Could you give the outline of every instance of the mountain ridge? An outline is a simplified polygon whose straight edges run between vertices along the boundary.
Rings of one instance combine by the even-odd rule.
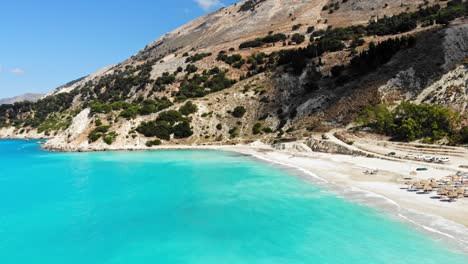
[[[44,96],[44,94],[34,93],[26,93],[24,94],[8,98],[6,98],[0,99],[0,105],[3,104],[12,104],[16,102],[27,101],[34,102],[38,100]]]

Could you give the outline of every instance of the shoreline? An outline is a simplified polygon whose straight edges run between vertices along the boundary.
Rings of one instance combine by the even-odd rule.
[[[418,166],[416,162],[408,161],[382,160],[378,158],[358,157],[344,155],[313,152],[302,152],[287,150],[278,150],[261,143],[255,143],[248,145],[170,145],[151,147],[118,147],[83,149],[71,149],[51,148],[51,145],[41,145],[41,148],[50,151],[73,152],[122,151],[153,151],[176,150],[209,150],[233,152],[249,156],[263,162],[279,166],[286,169],[292,169],[291,173],[319,185],[325,185],[326,189],[347,200],[377,209],[392,217],[410,225],[436,239],[444,241],[456,249],[468,254],[468,199],[463,199],[453,203],[443,203],[430,198],[426,195],[420,195],[399,189],[404,185],[397,180],[407,175],[414,168]],[[432,177],[439,178],[455,172],[451,169],[434,167],[418,176],[422,179]],[[377,169],[381,171],[376,175],[365,175],[363,171]]]
[[[217,148],[217,150],[230,151],[248,155],[261,161],[278,165],[284,168],[290,168],[296,171],[296,175],[302,176],[316,184],[323,185],[332,192],[346,200],[374,208],[411,225],[437,239],[441,239],[468,254],[468,201],[464,200],[453,203],[444,203],[430,199],[427,195],[420,195],[401,190],[399,184],[377,178],[373,181],[357,179],[349,179],[343,180],[342,177],[359,177],[355,168],[350,167],[363,164],[351,164],[346,161],[337,162],[328,158],[340,159],[354,158],[343,155],[319,153],[300,153],[274,150],[266,151],[260,151],[244,146],[239,147],[233,147]],[[317,164],[330,162],[326,169],[312,168]],[[414,198],[414,203],[406,202],[408,198]],[[423,207],[416,207],[415,203],[421,203]],[[456,210],[462,210],[461,214],[455,214]],[[312,162],[308,167],[304,162]],[[334,169],[328,166],[335,165]],[[439,211],[445,207],[445,211]],[[373,158],[363,158],[368,160]]]
[[[395,178],[404,175],[391,171],[385,171],[389,164],[394,165],[405,161],[383,160],[378,158],[354,157],[345,155],[311,152],[281,151],[266,145],[258,144],[256,145],[202,145],[198,146],[178,145],[159,146],[151,148],[124,148],[119,151],[154,151],[177,150],[202,150],[225,151],[249,156],[260,161],[291,170],[292,174],[304,178],[313,184],[324,185],[327,190],[349,201],[371,207],[412,226],[419,230],[436,239],[443,240],[454,248],[468,254],[468,200],[460,200],[454,203],[444,203],[430,199],[427,195],[420,195],[401,190],[402,184],[385,179],[387,177]],[[380,169],[385,176],[382,180],[379,175],[373,175],[374,179],[363,179],[370,177],[362,173],[365,169]],[[450,172],[450,168],[439,168],[435,165],[439,177]],[[374,166],[365,166],[370,161],[379,162],[385,164]],[[416,162],[408,161],[407,163],[418,165]],[[93,150],[95,151],[113,151],[107,150]],[[319,165],[325,165],[324,169]]]

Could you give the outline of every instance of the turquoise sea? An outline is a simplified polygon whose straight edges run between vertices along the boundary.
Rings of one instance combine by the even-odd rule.
[[[409,225],[370,208],[349,202],[285,170],[238,154],[210,151],[109,152],[95,153],[53,153],[40,150],[35,141],[0,141],[0,264],[61,263],[97,264],[116,263],[136,264],[145,263],[353,263],[426,263],[468,264],[467,256],[449,248],[443,243],[415,230]]]

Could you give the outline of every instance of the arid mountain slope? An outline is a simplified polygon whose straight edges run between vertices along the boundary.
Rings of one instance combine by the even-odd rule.
[[[34,102],[38,100],[44,96],[44,94],[27,93],[25,94],[9,98],[0,99],[0,105],[3,104],[12,104],[16,102],[27,101]]]
[[[324,0],[250,0],[238,3],[197,19],[161,37],[127,60],[117,65],[107,67],[91,75],[64,85],[36,104],[18,104],[0,108],[0,137],[52,137],[46,145],[53,149],[78,150],[140,148],[162,143],[181,144],[225,143],[246,142],[259,139],[269,142],[304,138],[313,133],[349,124],[364,107],[381,103],[398,103],[404,101],[423,102],[442,105],[457,111],[467,120],[467,90],[468,24],[465,17],[468,9],[465,1],[435,1],[404,0],[393,3],[365,0],[332,1]]]

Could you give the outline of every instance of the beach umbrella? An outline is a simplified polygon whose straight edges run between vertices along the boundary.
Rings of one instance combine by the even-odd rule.
[[[458,193],[456,192],[451,192],[447,195],[451,198],[458,198]]]
[[[435,182],[432,182],[431,184],[431,188],[432,187],[434,188],[439,187],[439,183]]]
[[[448,191],[446,189],[442,189],[438,191],[438,194],[441,195],[447,195]]]
[[[432,191],[433,190],[432,186],[428,185],[427,184],[424,188],[424,191]]]

